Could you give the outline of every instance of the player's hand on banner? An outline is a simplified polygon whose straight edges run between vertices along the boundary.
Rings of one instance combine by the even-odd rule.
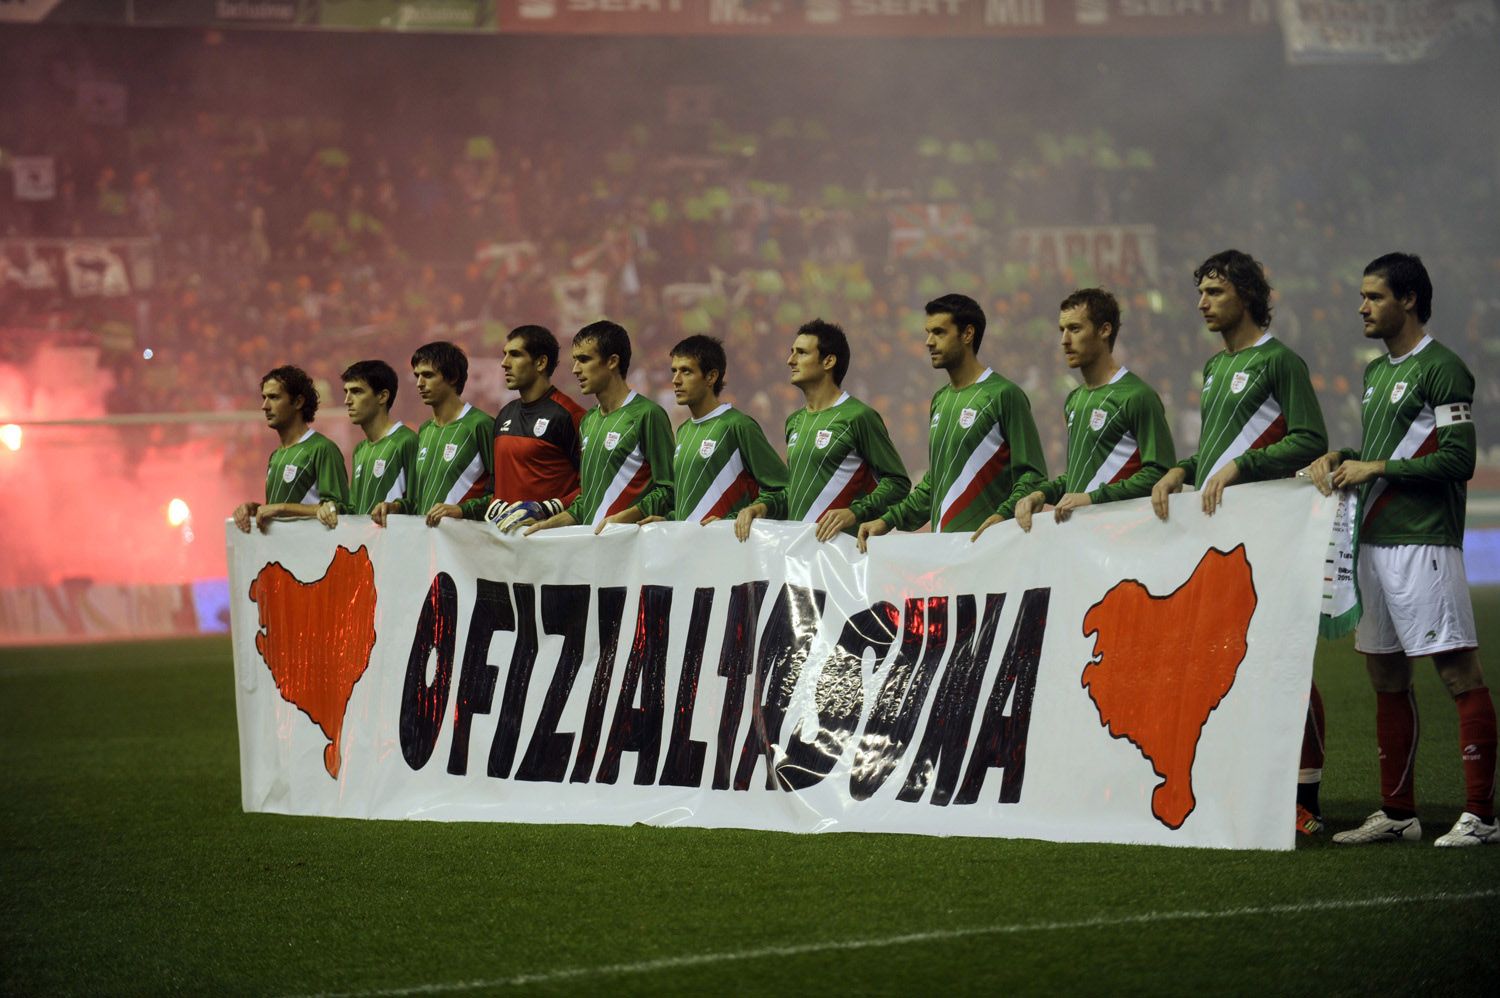
[[[605,518],[596,526],[594,531],[595,535],[601,534],[606,527],[613,524],[637,524],[644,516],[638,507],[633,506]]]
[[[1014,508],[1014,519],[1023,532],[1030,532],[1032,525],[1032,518],[1035,511],[1042,508],[1045,503],[1045,498],[1039,490],[1025,495],[1019,500]],[[981,525],[980,530],[983,530],[985,525]],[[974,536],[978,537],[978,531]]]
[[[1341,488],[1348,488],[1364,484],[1384,474],[1386,469],[1386,461],[1342,461],[1333,473],[1332,481],[1335,486]]]
[[[700,522],[700,526],[705,526],[711,523],[717,522],[723,518],[717,515],[707,515]]]
[[[892,528],[885,520],[877,518],[860,524],[856,539],[857,547],[861,553],[867,553],[867,542],[870,537],[886,535]]]
[[[661,522],[667,522],[665,517],[658,515],[651,515],[640,520],[637,525],[642,526],[649,524]]]
[[[855,526],[858,521],[856,516],[849,508],[827,510],[817,521],[816,537],[818,541],[823,542],[829,541],[846,530]]]
[[[524,530],[523,536],[528,536],[542,530],[560,527],[576,525],[578,521],[565,510],[549,518],[532,524]]]
[[[508,504],[498,517],[491,520],[500,532],[509,534],[520,528],[547,520],[562,512],[563,504],[558,498],[539,501],[529,500]],[[499,503],[491,505],[492,511]]]
[[[496,499],[490,503],[484,514],[484,520],[501,530],[500,524],[506,514],[515,504],[502,499]]]
[[[336,504],[332,499],[321,502],[318,506],[316,516],[317,520],[328,528],[336,528],[338,521],[338,509]]]
[[[1073,510],[1091,505],[1092,501],[1088,493],[1067,493],[1059,501],[1054,510],[1054,520],[1060,523],[1065,522],[1071,517]]]
[[[735,534],[738,540],[743,543],[748,540],[751,532],[751,526],[754,519],[764,517],[768,511],[763,503],[753,503],[740,511],[737,515],[735,523]]]
[[[1169,495],[1181,492],[1186,476],[1185,470],[1179,467],[1172,467],[1154,485],[1151,492],[1152,507],[1157,517],[1163,521],[1168,520],[1168,507]]]
[[[988,517],[971,536],[971,542],[977,541],[982,534],[991,527],[1004,521],[1006,518],[997,512]]]
[[[427,512],[425,517],[426,523],[429,527],[437,526],[442,519],[449,518],[462,519],[462,508],[455,504],[445,503],[435,503]]]
[[[400,512],[400,508],[397,502],[391,501],[376,504],[372,509],[370,515],[372,522],[379,527],[386,527],[388,516]]]
[[[266,532],[271,521],[283,513],[283,504],[262,504],[255,510],[255,524],[262,533]]]
[[[246,534],[250,532],[259,503],[247,502],[237,506],[233,513],[233,520],[236,527]]]
[[[1224,489],[1238,480],[1239,476],[1239,470],[1237,465],[1234,461],[1230,461],[1218,472],[1211,477],[1204,485],[1202,492],[1202,510],[1207,515],[1213,515],[1222,502]]]
[[[1343,461],[1339,452],[1333,451],[1320,456],[1306,467],[1297,472],[1296,477],[1306,479],[1324,496],[1330,495],[1334,487],[1332,479],[1333,474]]]

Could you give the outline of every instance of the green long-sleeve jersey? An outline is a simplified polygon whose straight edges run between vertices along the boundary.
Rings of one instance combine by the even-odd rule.
[[[343,457],[337,446],[325,436],[310,428],[293,444],[277,448],[269,457],[266,484],[266,504],[290,503],[315,505],[330,499],[341,506],[347,501],[348,484]]]
[[[667,516],[673,511],[674,497],[672,430],[666,412],[655,402],[631,390],[620,406],[606,415],[597,405],[585,414],[579,428],[581,439],[580,493],[567,510],[578,523],[597,526],[603,519],[636,505],[645,516]]]
[[[1039,486],[1048,504],[1055,504],[1068,492],[1084,492],[1094,504],[1149,496],[1152,487],[1175,462],[1175,451],[1162,404],[1156,392],[1135,374],[1122,366],[1108,382],[1094,389],[1082,384],[1072,391],[1064,403],[1068,433],[1066,473]]]
[[[674,462],[675,509],[671,519],[699,524],[707,517],[729,517],[756,499],[762,490],[785,489],[788,480],[787,467],[769,443],[756,420],[725,402],[700,418],[690,419],[677,428]]]
[[[380,503],[399,499],[405,494],[409,473],[418,449],[418,435],[399,421],[394,421],[378,440],[359,440],[354,449],[349,500],[341,511],[367,515]]]
[[[879,516],[907,495],[912,484],[879,413],[844,391],[828,408],[813,412],[803,408],[792,413],[785,422],[789,476],[787,488],[764,492],[758,501],[765,505],[770,518],[815,522],[830,509],[850,508],[859,522]]]
[[[1189,482],[1201,486],[1232,460],[1237,465],[1241,482],[1289,477],[1328,449],[1324,419],[1305,364],[1299,356],[1267,332],[1252,345],[1233,353],[1221,351],[1205,364],[1201,404],[1202,421],[1198,453],[1180,462]]]
[[[1362,418],[1363,440],[1361,448],[1340,451],[1346,459],[1386,462],[1384,474],[1363,486],[1359,543],[1377,545],[1424,544],[1461,547],[1466,513],[1466,483],[1473,474],[1476,456],[1476,433],[1472,415],[1474,377],[1461,359],[1448,348],[1426,336],[1408,353],[1400,358],[1383,357],[1372,360],[1365,370]]]
[[[476,519],[482,516],[491,487],[493,455],[493,417],[466,402],[458,416],[450,423],[439,426],[434,419],[425,420],[417,434],[417,451],[409,472],[408,488],[401,502],[403,513],[422,515],[439,502],[461,506],[465,518]]]
[[[959,390],[947,384],[934,395],[930,403],[929,468],[909,494],[880,518],[898,529],[913,530],[928,522],[933,531],[973,532],[993,513],[1035,488],[1046,474],[1045,458],[1027,397],[1018,385],[987,368],[974,383]]]

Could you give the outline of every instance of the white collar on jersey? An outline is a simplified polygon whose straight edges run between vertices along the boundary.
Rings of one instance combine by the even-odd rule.
[[[1128,373],[1128,368],[1122,365],[1111,378],[1106,384],[1113,384],[1117,382]]]
[[[466,402],[465,403],[459,414],[455,418],[454,423],[461,419],[472,409],[472,405]]]
[[[724,402],[710,412],[701,417],[693,418],[690,421],[696,424],[705,422],[714,418],[722,414],[733,407],[730,403]]]
[[[1255,342],[1250,345],[1252,347],[1258,347],[1268,342],[1274,338],[1270,332],[1266,331]]]
[[[987,366],[976,379],[974,383],[975,384],[981,383],[987,379],[993,374],[993,370]]]
[[[310,426],[305,432],[295,443],[299,444],[309,439],[316,431]]]
[[[392,422],[380,439],[385,439],[402,427],[402,422],[398,420]]]
[[[836,407],[849,399],[850,397],[847,391],[841,391],[841,393],[837,399],[829,406],[830,409]]]
[[[1419,352],[1432,342],[1430,335],[1424,334],[1420,341],[1407,353],[1399,357],[1392,357],[1388,356],[1388,362],[1393,366],[1401,363]]]

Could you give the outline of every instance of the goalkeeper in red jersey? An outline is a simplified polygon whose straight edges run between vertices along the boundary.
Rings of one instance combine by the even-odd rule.
[[[314,518],[325,503],[335,510],[347,500],[348,486],[343,457],[334,443],[310,427],[320,402],[313,382],[304,371],[291,365],[272,369],[261,380],[262,410],[268,426],[278,434],[281,443],[268,460],[265,503],[245,502],[235,509],[232,517],[239,530],[249,533],[252,523],[264,532],[272,519]]]

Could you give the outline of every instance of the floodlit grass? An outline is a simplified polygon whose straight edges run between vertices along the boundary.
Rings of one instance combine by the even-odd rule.
[[[943,993],[1489,993],[1497,965],[1498,896],[1452,897],[1500,890],[1500,848],[1440,851],[1430,845],[1463,808],[1455,713],[1428,666],[1418,672],[1423,724],[1418,787],[1427,842],[1346,850],[1321,841],[1286,854],[854,834],[803,836],[721,830],[345,821],[241,814],[231,666],[227,640],[0,650],[0,891],[0,988],[6,993],[451,993]],[[1316,669],[1330,717],[1324,812],[1334,829],[1353,826],[1378,804],[1372,694],[1350,640],[1322,647]],[[1500,648],[1500,590],[1475,592],[1483,645]]]

